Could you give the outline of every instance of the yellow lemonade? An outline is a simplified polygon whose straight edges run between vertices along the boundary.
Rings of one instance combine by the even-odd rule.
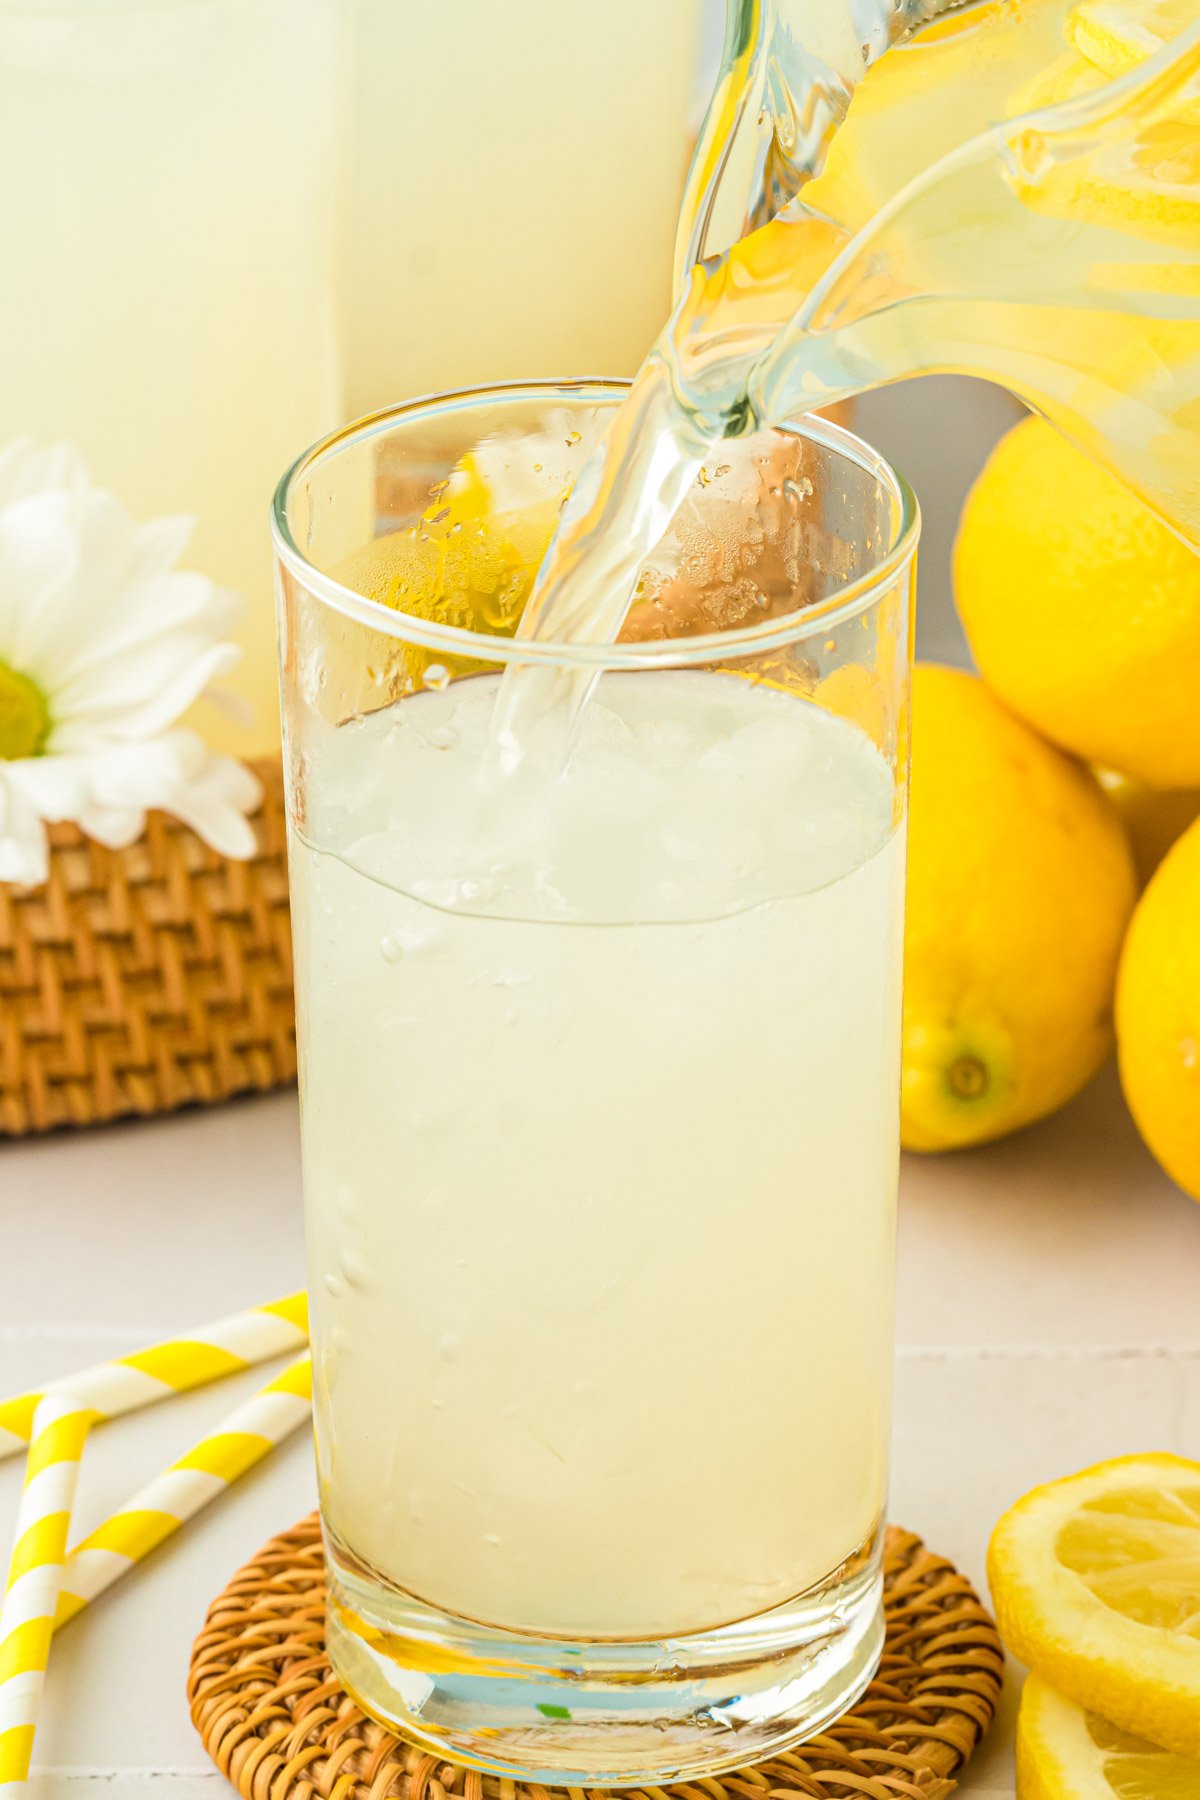
[[[884,1510],[888,1456],[903,839],[894,826],[892,773],[863,732],[819,707],[727,673],[606,674],[587,710],[566,778],[531,789],[479,784],[497,679],[481,676],[423,693],[333,736],[309,790],[309,825],[291,846],[303,1003],[304,1169],[313,1288],[319,1463],[326,1526],[338,1544],[405,1593],[480,1622],[566,1637],[637,1639],[707,1630],[791,1600],[870,1547]],[[357,797],[340,842],[324,824],[350,791]],[[728,1435],[730,1453],[714,1456],[712,1431]]]

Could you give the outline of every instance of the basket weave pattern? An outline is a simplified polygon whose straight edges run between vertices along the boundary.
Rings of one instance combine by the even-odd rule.
[[[106,850],[68,823],[52,826],[50,881],[29,890],[0,884],[0,1134],[12,1135],[213,1101],[292,1080],[296,1067],[282,778],[278,762],[255,764],[265,792],[255,823],[259,848],[253,859],[236,863],[208,848],[188,827],[162,814],[151,814],[145,836],[125,850]]]
[[[362,1714],[339,1686],[324,1651],[325,1583],[318,1518],[314,1515],[266,1545],[214,1602],[192,1652],[188,1689],[192,1718],[214,1763],[246,1800],[547,1800],[547,1789],[462,1770],[403,1742]],[[1003,1654],[995,1626],[965,1578],[912,1534],[892,1528],[885,1557],[886,1644],[877,1677],[852,1711],[817,1738],[767,1762],[689,1785],[653,1790],[621,1790],[641,1800],[778,1800],[943,1800],[993,1719],[1003,1680]]]

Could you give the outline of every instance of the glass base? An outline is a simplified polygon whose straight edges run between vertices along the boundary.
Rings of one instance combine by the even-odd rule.
[[[650,1642],[580,1643],[503,1631],[442,1612],[387,1584],[326,1535],[328,1574],[327,1648],[336,1675],[364,1710],[401,1736],[452,1762],[525,1781],[570,1786],[643,1785],[703,1777],[782,1752],[827,1726],[863,1693],[877,1665],[883,1646],[881,1530],[823,1584],[765,1614],[711,1631]]]

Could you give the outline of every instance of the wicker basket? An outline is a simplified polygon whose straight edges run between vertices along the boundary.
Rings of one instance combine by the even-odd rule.
[[[265,796],[255,821],[260,848],[250,861],[234,862],[212,851],[188,828],[161,814],[151,814],[145,835],[129,849],[114,852],[92,842],[71,824],[52,827],[50,881],[36,889],[0,885],[0,1133],[10,1135],[169,1110],[194,1102],[216,1102],[243,1091],[267,1089],[294,1079],[296,1066],[291,951],[281,766],[275,761],[255,764]]]

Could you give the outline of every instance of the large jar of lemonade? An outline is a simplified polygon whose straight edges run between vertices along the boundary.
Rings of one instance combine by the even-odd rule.
[[[670,311],[673,240],[688,161],[702,0],[503,0],[441,0],[434,6],[355,0],[354,94],[348,129],[341,298],[348,411],[354,416],[424,394],[488,382],[593,375],[632,376]]]
[[[340,51],[346,22],[343,0],[119,0],[0,0],[0,241],[6,248],[0,294],[0,443],[19,435],[76,444],[94,477],[138,517],[187,513],[197,520],[185,560],[244,596],[243,658],[226,683],[243,702],[241,720],[207,708],[198,723],[211,743],[242,753],[271,750],[278,742],[271,559],[264,514],[274,480],[299,447],[336,422],[342,405],[336,370],[333,248]]]

